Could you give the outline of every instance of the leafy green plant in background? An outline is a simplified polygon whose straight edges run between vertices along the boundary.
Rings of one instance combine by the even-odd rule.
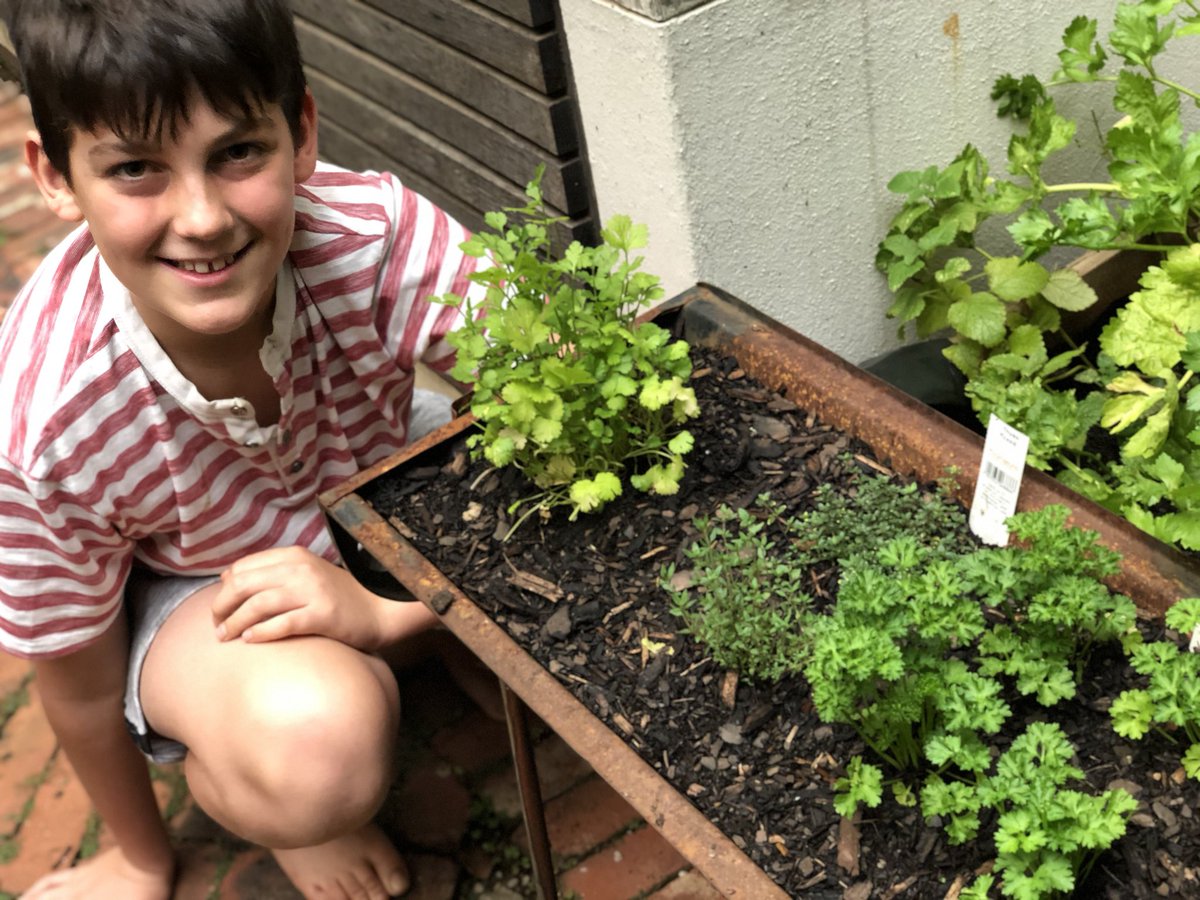
[[[1132,649],[1131,662],[1134,670],[1148,679],[1147,687],[1126,690],[1115,699],[1110,709],[1114,730],[1125,738],[1140,739],[1153,728],[1178,730],[1191,743],[1182,755],[1182,764],[1189,777],[1200,779],[1200,654],[1184,651],[1173,641],[1154,641],[1140,644]],[[1166,624],[1188,636],[1200,623],[1200,598],[1189,598],[1179,601],[1166,612]]]
[[[1098,39],[1098,22],[1080,15],[1065,30],[1058,68],[1045,82],[1032,75],[1000,77],[992,90],[1000,114],[1026,123],[1008,144],[1006,177],[997,176],[977,148],[968,144],[949,165],[898,174],[888,188],[906,198],[879,247],[877,261],[896,297],[888,313],[923,336],[949,330],[953,339],[945,354],[967,377],[967,394],[983,422],[993,413],[1031,436],[1029,463],[1056,472],[1066,483],[1159,538],[1200,550],[1200,397],[1193,377],[1200,359],[1200,246],[1195,243],[1200,199],[1200,135],[1184,131],[1181,102],[1200,102],[1199,93],[1162,75],[1162,55],[1200,32],[1200,8],[1190,0],[1144,0],[1120,4],[1105,42]],[[1165,254],[1164,262],[1146,272],[1140,289],[1102,331],[1098,355],[1090,355],[1063,330],[1063,314],[1087,309],[1097,296],[1070,267],[1052,268],[1039,260],[1049,249],[1063,246],[1092,249],[1147,249]],[[1111,84],[1115,122],[1103,133],[1108,162],[1107,181],[1052,183],[1044,174],[1045,163],[1072,143],[1080,125],[1059,113],[1053,96],[1069,86],[1094,82]],[[1120,459],[1100,459],[1086,444],[1089,431],[1097,424],[1118,437]],[[1008,246],[984,246],[980,226],[995,216],[1007,222]]]
[[[598,509],[622,493],[623,477],[639,490],[660,494],[676,493],[694,439],[680,426],[699,412],[690,379],[689,347],[656,324],[635,322],[638,311],[661,296],[658,277],[639,271],[642,259],[631,254],[646,244],[646,228],[616,215],[602,228],[602,245],[588,248],[574,241],[558,259],[551,257],[548,229],[556,220],[543,214],[539,177],[527,187],[528,205],[486,215],[487,228],[462,245],[466,253],[491,262],[469,277],[487,288],[484,298],[476,304],[450,294],[441,301],[464,307],[465,324],[448,338],[458,353],[452,376],[474,386],[470,407],[483,429],[468,440],[495,467],[514,465],[531,480],[537,491],[515,503],[509,512],[525,507],[517,524],[531,513],[567,505],[573,515]]]

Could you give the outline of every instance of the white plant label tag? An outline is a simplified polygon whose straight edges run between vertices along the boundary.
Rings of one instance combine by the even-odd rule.
[[[969,518],[970,529],[984,543],[999,546],[1007,546],[1009,535],[1005,522],[1015,511],[1022,481],[1029,440],[1028,436],[993,415],[989,418],[981,463]]]
[[[1193,653],[1200,652],[1200,626],[1197,626],[1192,632],[1189,643],[1189,651]]]

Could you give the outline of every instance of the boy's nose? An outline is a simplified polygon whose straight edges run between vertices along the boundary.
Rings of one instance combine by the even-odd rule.
[[[190,239],[205,240],[217,237],[232,224],[233,217],[220,192],[206,178],[191,178],[180,181],[174,193],[173,227],[179,236]]]

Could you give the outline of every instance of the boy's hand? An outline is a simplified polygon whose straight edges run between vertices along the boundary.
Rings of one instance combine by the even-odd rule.
[[[367,652],[374,652],[389,640],[386,606],[390,602],[364,588],[349,572],[299,546],[267,550],[244,557],[222,573],[220,590],[213,604],[213,616],[219,639],[230,640],[240,637],[246,641],[261,642],[302,635],[322,635]]]

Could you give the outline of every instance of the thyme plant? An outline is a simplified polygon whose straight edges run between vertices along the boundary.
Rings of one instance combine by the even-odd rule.
[[[687,588],[673,587],[677,568],[671,563],[662,569],[661,582],[670,597],[670,612],[684,623],[683,630],[708,647],[717,663],[754,679],[775,681],[798,669],[803,649],[803,619],[812,601],[799,587],[805,571],[793,548],[773,540],[767,529],[778,521],[781,510],[765,495],[759,497],[755,509],[734,511],[723,504],[711,518],[699,516],[692,520],[699,534],[684,552],[692,567]]]

